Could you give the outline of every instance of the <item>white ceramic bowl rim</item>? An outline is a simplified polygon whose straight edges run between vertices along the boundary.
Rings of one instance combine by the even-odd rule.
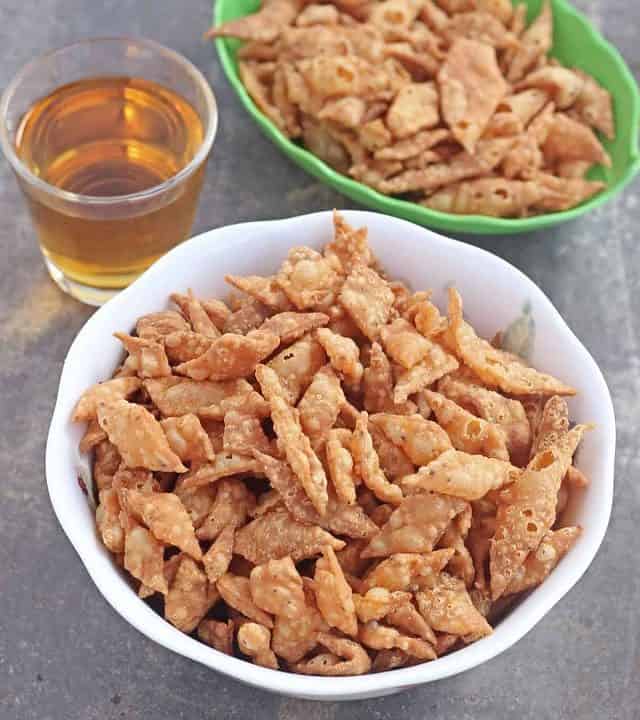
[[[394,232],[421,232],[426,240],[437,245],[440,252],[459,252],[461,245],[470,262],[485,267],[485,277],[491,277],[492,269],[504,271],[506,266],[518,284],[523,285],[537,306],[564,335],[565,346],[582,357],[591,376],[590,392],[601,395],[601,417],[595,418],[599,432],[604,433],[605,455],[602,459],[604,492],[599,513],[589,521],[588,543],[584,536],[544,584],[544,593],[535,590],[519,604],[496,628],[492,635],[435,661],[386,672],[353,677],[327,677],[305,676],[267,669],[224,654],[180,632],[157,614],[131,590],[126,595],[108,578],[118,571],[106,553],[95,553],[85,544],[86,536],[75,521],[73,513],[57,493],[56,484],[75,481],[69,478],[60,444],[70,431],[68,403],[63,403],[73,376],[70,360],[78,351],[88,330],[118,308],[124,306],[166,274],[169,267],[190,262],[189,257],[194,247],[212,243],[223,244],[225,240],[233,242],[237,252],[242,250],[242,236],[250,236],[270,225],[304,227],[307,221],[322,217],[330,228],[331,213],[325,212],[279,220],[245,223],[211,230],[180,245],[159,260],[133,284],[97,311],[79,332],[70,348],[62,370],[57,400],[48,437],[46,455],[46,473],[51,502],[61,525],[101,593],[117,612],[142,633],[169,649],[243,682],[284,694],[317,699],[345,699],[383,694],[457,674],[488,660],[507,649],[527,633],[569,590],[581,577],[593,559],[604,537],[610,516],[613,493],[613,474],[615,447],[615,421],[612,403],[605,381],[595,361],[569,328],[545,294],[520,271],[502,259],[474,246],[466,245],[401,220],[363,211],[342,211],[349,222],[355,225],[371,225],[382,217],[394,226]]]

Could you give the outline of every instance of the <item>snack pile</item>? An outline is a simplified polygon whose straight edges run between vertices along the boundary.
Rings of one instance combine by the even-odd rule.
[[[170,296],[176,307],[140,317],[132,334],[117,333],[127,356],[113,378],[88,389],[78,401],[72,420],[88,424],[79,449],[92,455],[93,478],[97,495],[96,526],[104,544],[130,576],[140,597],[150,599],[172,625],[223,652],[272,668],[317,675],[347,675],[387,670],[430,660],[492,633],[492,625],[521,594],[543,582],[580,534],[580,528],[563,526],[562,514],[572,492],[587,481],[571,462],[587,425],[570,426],[566,397],[576,390],[478,336],[463,316],[461,295],[451,288],[447,318],[430,300],[430,292],[414,292],[385,276],[368,245],[366,228],[354,229],[336,212],[333,237],[321,253],[308,247],[292,247],[276,275],[225,278],[237,292],[227,301],[197,298],[191,293]]]
[[[550,3],[545,0],[539,16],[526,26],[526,6],[506,0],[335,0],[321,5],[297,0],[264,0],[258,12],[211,29],[208,37],[234,37],[246,41],[238,51],[240,77],[256,105],[287,137],[300,140],[305,147],[335,169],[384,194],[398,196],[447,213],[518,217],[570,209],[605,188],[605,184],[584,178],[591,166],[612,164],[595,131],[613,139],[615,131],[610,93],[578,68],[567,68],[548,55],[553,42],[553,19]]]

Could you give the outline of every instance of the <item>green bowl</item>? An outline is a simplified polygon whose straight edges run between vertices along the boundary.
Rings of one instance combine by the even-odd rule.
[[[612,160],[612,168],[594,167],[589,173],[589,178],[607,182],[606,189],[580,205],[570,210],[519,219],[505,219],[474,215],[455,215],[432,210],[417,204],[384,195],[336,171],[297,143],[290,140],[258,109],[243,86],[238,73],[236,53],[240,43],[232,39],[217,39],[216,44],[224,71],[243,104],[262,130],[288,157],[315,177],[364,206],[429,227],[459,233],[482,234],[512,234],[544,229],[578,217],[604,203],[620,191],[635,175],[640,167],[640,156],[638,148],[638,134],[640,115],[640,96],[635,80],[618,51],[601,36],[583,15],[578,12],[565,0],[552,0],[554,19],[554,45],[551,54],[566,65],[582,68],[612,93],[616,127],[616,140],[602,140]],[[213,20],[216,25],[256,11],[260,0],[216,0]],[[539,11],[543,0],[526,0],[530,21]]]

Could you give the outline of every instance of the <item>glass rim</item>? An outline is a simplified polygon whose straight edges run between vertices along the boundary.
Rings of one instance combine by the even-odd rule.
[[[148,200],[177,186],[194,172],[206,159],[210,151],[217,133],[218,123],[218,108],[214,93],[203,73],[189,60],[178,52],[147,38],[125,35],[119,36],[103,36],[84,39],[49,51],[34,58],[24,65],[13,78],[0,97],[0,146],[15,172],[27,182],[41,191],[60,200],[84,205],[103,206]],[[134,193],[112,196],[100,196],[80,194],[58,188],[34,174],[17,154],[6,122],[8,107],[23,79],[29,72],[55,55],[75,48],[92,44],[121,42],[125,41],[145,46],[181,65],[194,80],[203,93],[209,117],[202,142],[193,158],[177,173],[161,183]]]

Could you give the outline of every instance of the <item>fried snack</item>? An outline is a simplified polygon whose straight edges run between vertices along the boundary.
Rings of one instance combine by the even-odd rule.
[[[215,381],[228,380],[245,377],[254,371],[257,364],[270,355],[279,346],[279,338],[271,332],[256,330],[250,332],[245,336],[230,333],[226,333],[213,341],[210,347],[204,354],[197,358],[181,364],[175,368],[175,372],[188,376],[196,380],[211,380]]]
[[[209,438],[196,415],[188,414],[178,417],[170,417],[160,422],[171,448],[183,462],[197,463],[215,460],[215,454]]]
[[[372,536],[377,530],[375,525],[364,512],[363,508],[355,504],[350,505],[338,501],[332,493],[328,494],[328,500],[327,511],[324,516],[318,514],[288,464],[275,458],[253,451],[265,474],[291,516],[303,524],[316,525],[331,532],[357,538],[366,538]]]
[[[335,0],[327,4],[265,0],[259,12],[212,29],[208,36],[237,37],[247,42],[238,50],[240,76],[256,105],[287,137],[299,141],[332,168],[387,195],[411,194],[410,200],[443,212],[512,218],[559,211],[576,206],[604,188],[604,184],[584,181],[584,175],[593,164],[609,165],[609,157],[593,131],[613,140],[616,131],[610,93],[578,68],[567,68],[547,56],[553,44],[552,4],[547,1],[527,28],[527,6],[502,0]],[[289,300],[298,309],[321,309],[323,313],[340,283],[332,273],[350,275],[358,265],[371,266],[370,259],[360,249],[367,237],[346,234],[322,257],[308,249],[294,248],[289,260],[276,276],[231,278],[231,282],[271,309],[286,312]],[[550,173],[560,190],[543,177]],[[373,325],[367,336],[374,340],[377,330]]]
[[[329,650],[329,653],[320,653],[308,661],[295,664],[294,669],[298,672],[304,674],[336,676],[343,676],[364,674],[371,669],[371,661],[366,651],[357,643],[350,639],[336,637],[327,633],[320,633],[317,638],[318,642]]]
[[[356,501],[356,495],[354,475],[354,461],[350,451],[351,433],[347,430],[332,429],[329,433],[325,448],[327,467],[330,478],[339,501],[353,506]]]
[[[289,555],[297,562],[303,559],[318,556],[326,544],[339,551],[346,544],[318,526],[308,525],[297,522],[287,511],[275,510],[254,519],[236,533],[234,551],[254,564],[259,564]]]
[[[331,430],[335,424],[341,409],[346,400],[340,381],[331,366],[325,366],[318,371],[297,405],[302,429],[309,438],[314,449],[318,450],[323,447]]]
[[[464,582],[445,573],[441,573],[434,587],[424,589],[415,594],[419,610],[431,628],[439,632],[448,633],[466,638],[477,639],[491,633],[492,629],[485,619],[475,607],[465,587]]]
[[[223,575],[228,571],[232,559],[235,528],[234,524],[230,524],[223,529],[202,558],[204,569],[209,582],[213,584]]]
[[[520,474],[520,470],[505,461],[477,454],[470,454],[449,448],[427,465],[420,468],[418,473],[404,477],[400,482],[403,492],[407,495],[423,491],[433,491],[470,501],[480,499],[493,490],[497,490],[516,480]]]
[[[170,493],[145,493],[135,490],[130,489],[121,491],[125,506],[128,512],[139,518],[149,529],[158,540],[177,547],[197,560],[202,559],[202,553],[196,537],[191,519],[178,496]]]
[[[395,553],[375,566],[373,570],[367,573],[364,579],[365,588],[385,588],[391,591],[415,591],[426,584],[431,585],[453,556],[453,551],[449,549],[444,549],[425,553]]]
[[[378,456],[373,446],[373,442],[368,429],[368,414],[364,411],[358,418],[351,439],[351,451],[355,464],[356,473],[366,487],[370,489],[379,500],[397,505],[402,501],[402,492],[400,487],[388,481],[380,467]]]
[[[362,552],[362,557],[385,557],[398,553],[426,553],[430,552],[452,518],[464,510],[466,504],[459,499],[434,493],[425,493],[405,497],[378,534],[372,538],[369,544]]]
[[[115,333],[115,337],[120,340],[129,354],[125,363],[132,370],[136,372],[139,377],[143,378],[162,377],[171,375],[171,369],[163,344],[150,339],[134,337],[121,333]]]
[[[273,669],[278,669],[278,662],[276,657],[270,647],[271,637],[271,632],[265,627],[257,623],[250,622],[242,624],[238,630],[237,638],[240,651],[245,655],[251,658],[256,664]]]
[[[97,408],[99,404],[109,404],[112,400],[121,399],[126,399],[138,390],[142,384],[141,380],[135,377],[122,377],[113,379],[94,385],[84,392],[77,404],[73,412],[72,417],[72,422],[86,422],[97,419]]]
[[[208,611],[210,604],[206,574],[191,557],[183,556],[180,561],[174,578],[165,597],[165,618],[180,630],[186,633],[190,633],[197,627]]]
[[[289,405],[284,396],[284,390],[275,371],[267,366],[259,366],[256,370],[256,377],[266,398],[271,405],[271,417],[278,440],[278,446],[285,455],[291,467],[318,513],[325,515],[328,501],[326,474],[317,456],[312,448],[310,440],[301,427],[299,411]]]
[[[399,446],[414,465],[422,466],[427,465],[444,452],[452,448],[451,442],[446,431],[436,423],[428,420],[418,414],[402,416],[386,414],[371,415],[371,423],[380,428],[387,438],[394,444]]]
[[[119,335],[132,352],[111,380],[92,387],[80,398],[72,417],[86,424],[79,452],[92,454],[97,536],[130,578],[137,596],[164,608],[164,618],[217,650],[270,668],[316,675],[350,675],[426,662],[489,634],[491,627],[524,594],[543,582],[581,534],[578,527],[565,527],[564,512],[573,493],[589,482],[572,463],[585,425],[572,428],[565,395],[575,391],[556,379],[532,369],[517,355],[501,350],[501,332],[490,343],[480,338],[462,316],[462,301],[452,288],[448,318],[431,301],[432,293],[389,279],[369,248],[366,228],[353,229],[335,212],[333,237],[322,252],[297,247],[278,271],[269,276],[229,277],[231,284],[243,290],[227,303],[190,294],[173,296],[182,313],[171,310],[142,316],[135,334]],[[447,45],[433,33],[444,13],[428,1],[384,0],[374,13],[385,27],[358,49],[379,69],[374,74],[363,63],[313,63],[328,5],[309,5],[304,24],[287,27],[302,74],[325,92],[333,113],[346,112],[350,95],[331,96],[330,88],[353,84],[371,93],[380,109],[349,131],[353,135],[367,126],[368,140],[377,151],[375,125],[408,70],[396,65],[393,85],[384,85],[383,67],[403,56],[407,63],[408,50],[385,55],[386,45],[410,44],[412,53],[429,52],[436,62],[446,59]],[[544,135],[550,115],[548,103],[532,110],[540,100],[534,94],[563,93],[558,74],[535,74],[528,87],[502,100],[500,113],[513,116],[492,126],[498,140],[507,126]],[[520,48],[481,13],[501,18],[505,5],[500,0],[462,0],[450,26],[452,43],[485,32],[499,49],[501,62]],[[172,362],[199,364],[204,354],[215,378],[184,377]],[[354,48],[354,27],[337,14],[335,41]],[[165,348],[169,361],[159,378],[145,351]],[[411,160],[411,136],[394,141],[393,153]],[[245,53],[264,57],[279,50],[260,41],[248,46]],[[281,97],[273,102],[288,123],[293,122]],[[415,137],[418,147],[444,139],[425,138],[421,129]],[[270,76],[263,66],[256,77],[266,91]],[[332,77],[332,67],[355,73],[343,79]],[[517,34],[515,11],[507,33]],[[486,137],[477,142],[477,153],[484,153]],[[244,354],[240,359],[227,354],[231,347]],[[549,187],[558,179],[543,172]]]
[[[268,628],[273,628],[273,621],[271,616],[258,607],[253,601],[250,589],[250,579],[227,572],[218,579],[216,586],[224,601],[232,608],[236,610],[248,618],[263,625]]]
[[[351,588],[345,579],[342,569],[331,546],[324,546],[322,557],[315,562],[314,588],[317,606],[327,624],[348,635],[355,636],[359,630]]]
[[[488,386],[499,388],[502,392],[519,395],[574,395],[576,391],[555,378],[529,367],[500,350],[496,349],[487,341],[478,337],[473,329],[463,318],[462,299],[454,287],[449,289],[449,335],[455,347],[456,353]]]
[[[198,638],[204,643],[214,648],[219,651],[229,655],[233,655],[233,647],[234,625],[233,619],[226,622],[204,619],[198,626],[197,630]]]
[[[496,530],[490,549],[491,594],[493,600],[497,600],[503,593],[529,552],[536,549],[543,537],[551,528],[555,520],[557,495],[563,478],[571,464],[573,455],[584,433],[590,427],[579,424],[559,439],[557,443],[537,454],[510,489],[505,501],[499,504],[496,519]]]
[[[280,559],[273,559],[254,568],[250,575],[250,587],[251,595],[255,604],[267,612],[277,617],[295,618],[304,613],[306,604],[302,578],[299,574],[291,557],[286,556]]]

